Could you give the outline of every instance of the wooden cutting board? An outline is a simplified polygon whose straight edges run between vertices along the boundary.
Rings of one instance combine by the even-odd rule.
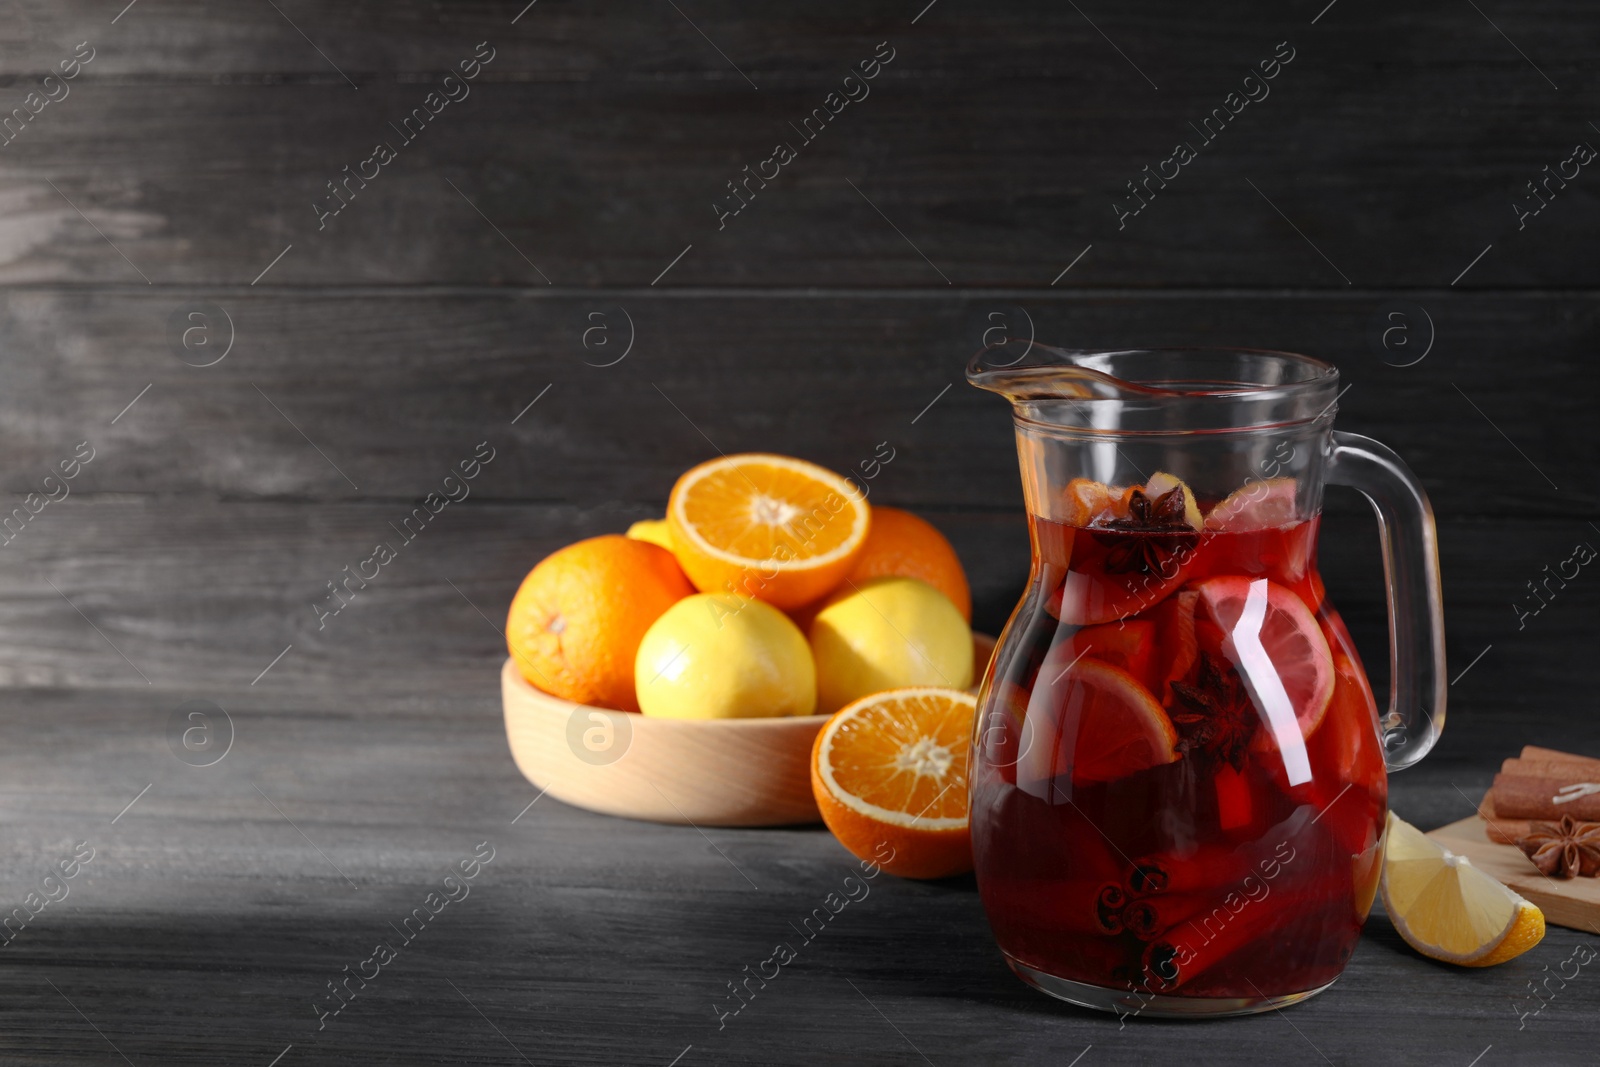
[[[1428,836],[1453,852],[1468,857],[1473,865],[1500,881],[1538,906],[1549,923],[1593,933],[1600,933],[1600,879],[1577,877],[1566,880],[1544,876],[1516,846],[1495,843],[1487,837],[1485,819],[1476,815],[1429,832]]]

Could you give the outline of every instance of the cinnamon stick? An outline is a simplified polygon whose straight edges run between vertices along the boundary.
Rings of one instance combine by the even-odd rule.
[[[1486,836],[1491,842],[1515,846],[1520,839],[1525,837],[1532,831],[1533,822],[1526,820],[1497,820],[1486,825]]]
[[[1095,920],[1102,931],[1106,933],[1118,933],[1124,928],[1123,911],[1128,902],[1127,892],[1117,883],[1106,883],[1099,891],[1096,900]]]
[[[1197,921],[1192,919],[1147,944],[1142,960],[1151,989],[1164,992],[1174,990],[1193,980],[1240,949],[1259,939],[1280,919],[1275,909],[1248,906],[1236,914],[1223,907]]]
[[[1577,798],[1560,804],[1554,803],[1563,788],[1587,782],[1600,782],[1600,759],[1529,745],[1523,747],[1519,756],[1505,760],[1494,784],[1480,803],[1478,813],[1485,821],[1488,840],[1510,845],[1530,833],[1532,820],[1558,820],[1563,813],[1580,819],[1587,817],[1572,809],[1581,804],[1583,810],[1595,810],[1596,795]]]
[[[1518,777],[1542,777],[1569,778],[1575,780],[1600,780],[1600,760],[1536,760],[1525,758],[1510,758],[1502,762],[1501,773]]]
[[[1234,887],[1255,871],[1253,858],[1227,846],[1211,844],[1203,844],[1180,852],[1158,853],[1141,858],[1128,873],[1127,884],[1132,896],[1138,897],[1161,892],[1184,893],[1194,891],[1209,891],[1218,895]]]
[[[1219,902],[1213,894],[1190,894],[1170,895],[1162,894],[1135,901],[1127,906],[1122,913],[1122,921],[1127,930],[1141,941],[1148,941],[1166,933],[1179,924],[1205,909],[1220,907]]]
[[[1308,864],[1294,864],[1297,848],[1307,848],[1303,840],[1291,846],[1290,835],[1286,834],[1271,853],[1261,848],[1230,848],[1226,845],[1199,845],[1145,856],[1135,862],[1126,879],[1129,896],[1140,897],[1155,893],[1206,893],[1220,898],[1228,893],[1246,893],[1250,887],[1245,880],[1272,881],[1287,867],[1312,870]]]
[[[1492,788],[1486,792],[1477,809],[1477,814],[1487,822],[1492,822],[1496,817],[1496,812],[1493,803],[1493,793]]]
[[[1317,893],[1297,892],[1271,906],[1251,904],[1234,913],[1223,907],[1192,917],[1146,945],[1142,959],[1150,989],[1168,993],[1190,982],[1249,947],[1272,938],[1283,925],[1285,915],[1301,915],[1330,905],[1327,898]],[[1346,902],[1332,905],[1341,909],[1349,906]]]
[[[1526,777],[1501,773],[1496,775],[1491,791],[1497,816],[1509,819],[1557,820],[1565,814],[1584,821],[1600,821],[1600,774],[1580,768],[1576,773],[1553,777]],[[1584,795],[1584,790],[1572,788],[1595,782],[1598,788]],[[1556,797],[1578,794],[1570,801],[1557,803]]]
[[[1582,756],[1551,749],[1534,746],[1524,746],[1521,755],[1522,759],[1537,761],[1550,761],[1571,762],[1593,764],[1600,768],[1600,759]]]
[[[1029,931],[1029,937],[1058,935],[1076,940],[1090,940],[1119,933],[1122,929],[1121,913],[1130,899],[1120,883],[1100,881],[1091,877],[1063,881],[1055,879],[1029,879],[1014,886],[997,909],[999,923],[1013,929]]]
[[[1478,814],[1486,823],[1486,837],[1492,842],[1515,845],[1518,839],[1527,835],[1532,825],[1531,821],[1500,818],[1495,811],[1492,791],[1486,794],[1478,809]]]

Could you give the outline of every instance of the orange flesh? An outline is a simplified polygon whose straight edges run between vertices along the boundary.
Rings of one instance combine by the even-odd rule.
[[[1052,680],[1043,681],[1032,693],[1029,712],[1042,736],[1019,760],[1019,776],[1032,780],[1049,780],[1064,774],[1086,781],[1109,781],[1176,759],[1174,728],[1153,696],[1130,674],[1090,656]]]
[[[968,753],[973,725],[973,709],[933,695],[885,697],[842,722],[831,738],[827,757],[839,788],[866,802],[885,809],[923,818],[966,818]]]
[[[1259,640],[1270,657],[1272,671],[1278,674],[1293,705],[1303,738],[1311,736],[1323,719],[1336,685],[1335,672],[1326,639],[1310,612],[1290,589],[1268,582],[1268,602],[1259,630]],[[1227,576],[1202,583],[1201,603],[1226,636],[1238,625],[1253,583],[1247,579]]]
[[[782,546],[797,559],[813,558],[834,551],[850,539],[854,526],[856,503],[846,500],[841,507],[837,489],[797,471],[757,461],[746,461],[733,468],[714,471],[692,485],[682,506],[688,525],[714,548],[751,560],[771,560]]]
[[[1138,715],[1130,714],[1131,701],[1125,693],[1115,693],[1102,688],[1086,686],[1073,694],[1081,703],[1075,753],[1077,762],[1073,773],[1083,780],[1106,781],[1117,779],[1138,770],[1170,762],[1173,758],[1173,738],[1158,718],[1160,708],[1151,700],[1144,701]]]

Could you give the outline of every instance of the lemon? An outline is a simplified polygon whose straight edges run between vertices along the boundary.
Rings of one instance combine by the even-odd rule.
[[[670,551],[674,551],[666,519],[657,520],[641,520],[632,524],[625,533],[627,537],[655,544]]]
[[[1193,492],[1182,480],[1166,472],[1159,471],[1149,479],[1143,490],[1147,498],[1153,500],[1176,488],[1183,489],[1184,517],[1189,526],[1197,530],[1203,528],[1203,519]]]
[[[719,719],[813,714],[816,703],[816,678],[810,648],[797,626],[781,611],[763,602],[732,595],[695,594],[678,601],[655,621],[643,637],[635,659],[635,687],[641,711],[647,716],[684,719]]]
[[[1472,865],[1468,859],[1450,852],[1391,812],[1388,818],[1386,851],[1381,890],[1386,910],[1404,941],[1429,958],[1466,966],[1483,967],[1505,962],[1535,946],[1544,936],[1545,924],[1541,909]]]
[[[889,689],[912,686],[938,686],[963,690],[971,685],[973,669],[972,635],[961,613],[947,597],[929,584],[913,578],[887,577],[863,583],[848,583],[825,602],[810,626],[810,641],[817,668],[819,710],[829,714],[861,697]]]

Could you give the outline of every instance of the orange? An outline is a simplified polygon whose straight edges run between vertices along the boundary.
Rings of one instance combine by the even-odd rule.
[[[824,822],[851,853],[897,875],[912,878],[941,878],[970,871],[973,865],[968,820],[968,755],[972,740],[976,697],[963,691],[937,687],[911,687],[870,694],[842,708],[820,730],[812,748],[811,783]]]
[[[624,711],[639,711],[634,685],[635,657],[646,630],[675,602],[694,592],[671,553],[655,544],[618,535],[607,535],[576,542],[549,555],[527,574],[511,604],[506,627],[507,645],[525,679],[543,691],[570,701]]]
[[[815,464],[784,456],[752,453],[720,457],[694,467],[680,477],[670,494],[667,517],[677,558],[693,584],[703,592],[732,592],[765,601],[783,609],[797,608],[825,596],[848,575],[867,539],[871,513],[865,500],[851,482]]]
[[[971,596],[967,578],[954,548],[939,530],[922,518],[902,509],[880,506],[872,509],[870,529],[864,546],[847,579],[857,584],[879,577],[908,577],[922,580],[946,595],[970,625],[971,617]]]
[[[1023,753],[1018,765],[1018,782],[1047,782],[1066,774],[1078,782],[1109,782],[1142,770],[1176,761],[1177,734],[1170,720],[1152,694],[1128,672],[1090,656],[1061,669],[1049,664],[1042,668],[1029,699],[1028,716],[1039,725],[1040,741]]]

